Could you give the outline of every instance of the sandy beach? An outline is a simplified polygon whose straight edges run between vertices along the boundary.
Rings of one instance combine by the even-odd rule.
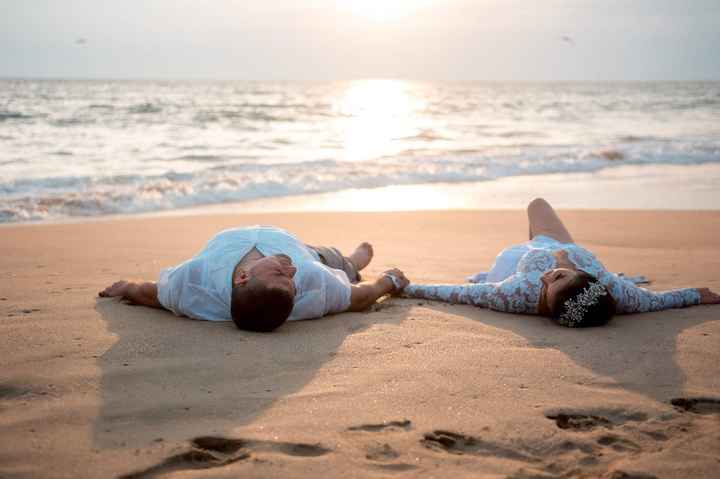
[[[160,270],[194,255],[214,233],[226,227],[264,223],[285,227],[309,243],[334,245],[346,251],[365,239],[374,245],[376,257],[365,273],[369,278],[395,265],[417,282],[460,282],[467,275],[488,269],[502,247],[526,240],[527,228],[524,210],[382,213],[280,213],[129,218],[84,223],[4,226],[0,235],[0,478],[60,477],[516,477],[711,478],[720,475],[720,305],[616,317],[607,327],[584,330],[565,329],[539,317],[507,315],[471,307],[395,298],[382,301],[368,311],[292,323],[269,335],[240,332],[230,323],[214,323],[178,318],[167,312],[130,306],[96,296],[98,291],[119,278],[156,279]],[[561,214],[577,241],[596,253],[610,270],[649,276],[652,290],[691,286],[720,290],[720,211],[562,210]]]

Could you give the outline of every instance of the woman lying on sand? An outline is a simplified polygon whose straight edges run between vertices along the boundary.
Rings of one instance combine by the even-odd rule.
[[[720,304],[720,296],[706,288],[690,288],[656,292],[638,287],[630,281],[608,271],[591,252],[576,244],[553,208],[544,199],[534,199],[528,207],[530,242],[504,249],[499,255],[485,282],[474,284],[448,285],[425,285],[411,284],[403,290],[408,297],[437,300],[458,304],[471,304],[504,312],[534,314],[550,317],[563,326],[572,327],[600,326],[608,322],[615,313],[639,313],[702,304]]]

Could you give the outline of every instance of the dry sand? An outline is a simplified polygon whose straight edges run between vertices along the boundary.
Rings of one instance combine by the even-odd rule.
[[[377,256],[366,272],[369,277],[397,265],[416,281],[460,281],[464,276],[488,268],[501,247],[524,240],[527,228],[523,211],[281,214],[127,219],[80,224],[0,227],[0,477],[112,477],[135,473],[135,477],[417,477],[719,477],[720,471],[720,305],[616,318],[609,326],[590,330],[564,329],[538,317],[508,315],[470,307],[403,299],[385,300],[370,311],[288,324],[274,334],[238,332],[231,323],[213,323],[177,318],[168,313],[96,298],[97,291],[118,278],[156,278],[161,269],[193,255],[213,233],[225,227],[261,223],[284,226],[311,243],[333,244],[347,251],[363,239],[373,242]],[[563,216],[578,242],[592,249],[611,270],[652,277],[654,289],[701,285],[720,290],[720,212],[564,211]],[[674,398],[715,398],[700,403],[684,402],[692,411],[670,405]]]

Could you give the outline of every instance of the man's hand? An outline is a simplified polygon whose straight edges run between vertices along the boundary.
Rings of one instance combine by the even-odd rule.
[[[158,308],[163,308],[162,304],[159,302],[158,297],[157,285],[152,282],[146,282],[138,283],[121,280],[99,292],[99,297],[119,297],[128,301],[132,304]]]
[[[720,304],[720,295],[712,291],[708,288],[697,288],[700,295],[700,304]]]
[[[98,293],[99,297],[122,297],[126,295],[130,282],[123,280],[114,283]]]
[[[368,308],[379,298],[387,294],[396,294],[401,292],[409,283],[403,272],[398,269],[392,269],[387,271],[375,281],[367,281],[351,286],[351,303],[348,311],[362,311]]]

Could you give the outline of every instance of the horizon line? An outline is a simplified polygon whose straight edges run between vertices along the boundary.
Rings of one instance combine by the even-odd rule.
[[[524,84],[535,83],[707,83],[720,82],[720,77],[716,78],[661,79],[536,79],[528,80],[506,79],[423,79],[403,77],[365,77],[322,79],[290,79],[228,78],[198,77],[108,77],[100,76],[94,77],[72,76],[10,76],[0,75],[0,81],[17,81],[21,80],[34,81],[111,81],[124,82],[142,81],[173,82],[249,82],[304,83],[322,83],[368,81],[400,81],[422,83],[442,82],[447,83],[520,83]]]

